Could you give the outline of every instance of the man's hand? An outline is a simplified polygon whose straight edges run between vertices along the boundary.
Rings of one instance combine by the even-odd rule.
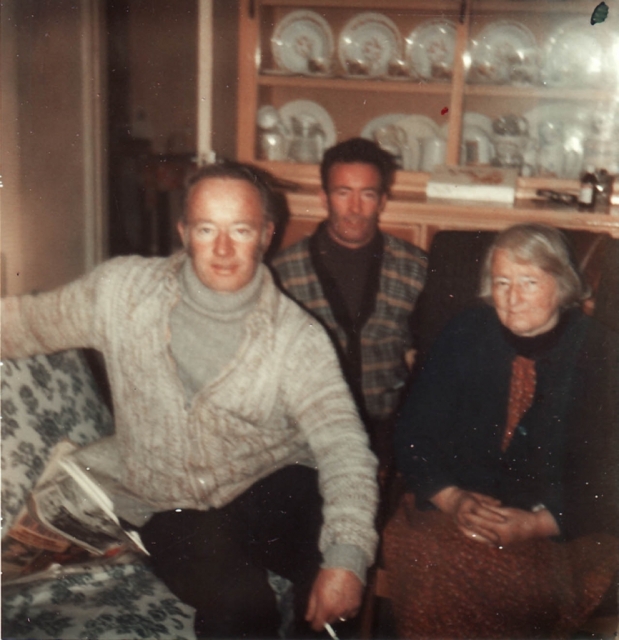
[[[362,602],[363,584],[353,572],[342,568],[322,568],[315,579],[309,599],[305,618],[316,632],[323,630],[325,623],[332,623],[342,619],[348,619],[357,615]]]
[[[409,371],[412,371],[416,356],[418,350],[414,349],[409,349],[404,352],[404,360],[407,367]]]

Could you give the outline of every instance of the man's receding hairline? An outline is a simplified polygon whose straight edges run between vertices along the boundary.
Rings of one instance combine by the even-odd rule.
[[[207,175],[197,179],[197,180],[189,185],[189,192],[193,191],[193,188],[203,183],[215,180],[228,181],[233,181],[242,183],[246,183],[254,187],[260,194],[260,189],[257,184],[257,179],[254,175],[252,182],[248,179],[236,176],[226,175]]]
[[[264,226],[270,224],[274,224],[267,214],[266,207],[261,189],[257,184],[257,177],[253,175],[253,183],[249,180],[241,177],[226,175],[207,175],[200,178],[193,182],[187,187],[182,214],[180,220],[182,224],[186,225],[188,221],[189,203],[195,187],[213,180],[232,181],[240,183],[246,183],[255,189],[260,205],[260,209]]]

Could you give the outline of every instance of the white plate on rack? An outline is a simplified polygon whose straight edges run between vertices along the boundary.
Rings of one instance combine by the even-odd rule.
[[[441,137],[440,127],[430,117],[414,114],[405,117],[396,123],[400,128],[404,130],[410,143],[414,139],[420,140],[427,138]]]
[[[560,125],[562,129],[564,163],[563,172],[559,177],[564,178],[578,178],[582,167],[585,145],[592,132],[591,123],[593,114],[590,108],[572,103],[542,105],[525,112],[524,117],[529,124],[529,136],[534,147],[539,149],[541,145],[540,136],[540,127],[545,123],[555,123]]]
[[[437,19],[424,22],[411,32],[406,39],[405,59],[411,76],[428,81],[438,81],[447,82],[451,81],[453,68],[456,34],[456,25],[451,21]]]
[[[338,44],[338,57],[347,77],[368,77],[372,78],[384,76],[388,74],[390,63],[402,60],[402,37],[397,27],[393,21],[383,14],[371,12],[364,12],[356,16],[347,23],[340,34]]]
[[[470,42],[470,50],[471,64],[467,80],[474,83],[497,84],[536,84],[539,79],[539,49],[534,35],[525,25],[514,21],[499,21],[490,24],[483,28]]]
[[[407,117],[407,114],[395,113],[390,114],[385,114],[377,117],[368,122],[363,128],[361,132],[361,137],[371,140],[375,140],[374,132],[380,128],[395,124]]]
[[[542,76],[544,83],[551,86],[606,88],[609,83],[614,84],[617,79],[617,69],[619,49],[619,37],[605,23],[597,24],[593,27],[589,24],[589,20],[580,18],[567,21],[550,34],[545,46]]]
[[[562,124],[564,131],[564,138],[566,134],[584,139],[590,135],[592,118],[593,113],[591,109],[583,105],[578,105],[571,102],[540,105],[523,114],[529,125],[529,137],[536,142],[539,138],[540,125],[546,122],[558,122]]]
[[[299,10],[288,13],[276,26],[271,39],[271,47],[275,61],[279,69],[289,73],[315,75],[326,75],[329,71],[334,51],[334,41],[330,26],[326,20],[316,12],[307,10]]]
[[[336,143],[337,137],[335,126],[328,112],[319,104],[313,101],[307,100],[295,100],[285,104],[279,109],[279,113],[289,133],[294,130],[293,123],[293,118],[300,120],[312,120],[319,126],[325,136],[324,143],[325,148],[331,147]]]
[[[467,127],[477,127],[483,130],[488,136],[492,135],[492,118],[483,114],[475,112],[465,112],[463,116],[463,130]],[[440,127],[443,134],[447,138],[449,126],[449,121]]]

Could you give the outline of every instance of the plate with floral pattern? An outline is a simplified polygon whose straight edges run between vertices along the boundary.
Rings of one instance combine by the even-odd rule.
[[[411,76],[428,81],[451,82],[453,68],[456,34],[456,25],[451,21],[437,19],[424,22],[411,32],[406,39],[405,59]]]
[[[315,75],[323,75],[329,73],[334,50],[334,41],[330,26],[326,20],[316,12],[307,10],[298,10],[287,14],[276,26],[271,39],[271,47],[275,61],[279,69],[289,73]]]
[[[471,39],[469,52],[471,63],[468,75],[468,80],[475,83],[498,84],[536,84],[539,79],[539,49],[535,36],[526,26],[518,22],[505,20],[491,23],[482,29],[475,37]]]
[[[311,123],[315,131],[320,132],[324,137],[325,148],[331,147],[336,143],[337,137],[335,126],[331,117],[327,111],[322,105],[310,100],[299,99],[291,101],[285,104],[279,109],[279,113],[286,128],[291,133],[294,129],[294,121]]]
[[[591,26],[588,21],[578,18],[566,22],[551,33],[545,45],[542,77],[545,84],[552,86],[603,88],[609,84],[614,84],[617,79],[617,64],[619,52],[619,39],[616,33],[604,23]]]
[[[338,57],[347,77],[367,77],[374,78],[388,75],[390,64],[402,59],[402,37],[394,22],[383,14],[372,12],[364,12],[356,16],[345,25],[339,37],[338,46]]]

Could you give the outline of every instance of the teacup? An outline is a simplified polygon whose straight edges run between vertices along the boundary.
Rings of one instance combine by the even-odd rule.
[[[387,72],[387,76],[394,78],[406,78],[410,76],[408,66],[404,60],[398,58],[394,58],[389,61]]]
[[[536,162],[538,176],[563,177],[564,172],[565,158],[564,147],[562,142],[544,145],[538,151]]]
[[[289,141],[279,132],[271,130],[262,132],[259,137],[260,147],[260,158],[270,161],[283,161],[287,159],[288,155]]]
[[[494,137],[494,143],[496,154],[495,162],[498,166],[508,168],[520,168],[523,163],[523,152],[527,139],[523,136],[514,136],[505,135]]]
[[[374,138],[379,146],[390,153],[394,156],[399,167],[408,171],[415,171],[419,169],[420,152],[419,141],[415,138],[409,139],[405,131],[396,124],[391,124],[377,128],[374,133]]]
[[[488,135],[481,127],[475,126],[468,126],[464,131],[461,148],[461,163],[468,165],[490,164],[494,153],[493,145]]]
[[[329,58],[317,57],[308,59],[307,64],[307,69],[310,74],[314,74],[327,75],[331,73],[331,61]]]
[[[439,165],[444,164],[446,152],[446,142],[443,138],[436,136],[432,137],[424,138],[421,141],[421,170],[428,172],[433,171],[434,167]]]
[[[355,76],[366,76],[370,74],[371,68],[369,64],[365,61],[356,59],[355,60],[347,59],[346,62],[346,71],[348,75]]]

